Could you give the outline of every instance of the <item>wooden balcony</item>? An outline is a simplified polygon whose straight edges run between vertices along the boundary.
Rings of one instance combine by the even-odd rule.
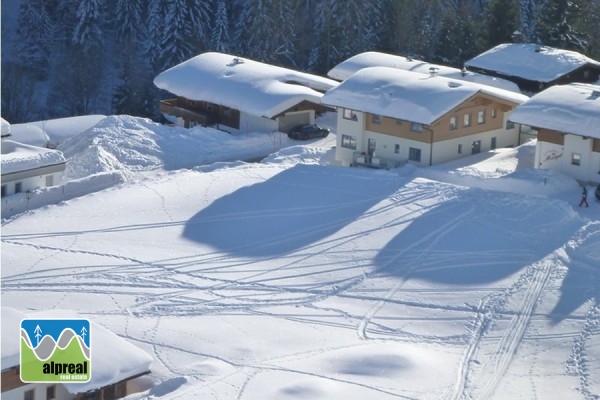
[[[186,125],[192,122],[206,126],[214,122],[212,116],[205,112],[187,107],[178,99],[168,99],[159,101],[159,111],[164,114],[184,119],[186,121]]]

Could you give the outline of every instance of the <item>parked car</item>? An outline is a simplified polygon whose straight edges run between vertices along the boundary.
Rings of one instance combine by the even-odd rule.
[[[330,132],[329,128],[324,128],[316,124],[310,125],[305,125],[297,127],[288,133],[288,137],[292,139],[299,139],[306,140],[312,138],[319,138],[328,136]]]

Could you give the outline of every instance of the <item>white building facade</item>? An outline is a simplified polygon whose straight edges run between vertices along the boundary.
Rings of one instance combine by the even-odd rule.
[[[600,183],[600,87],[589,84],[574,83],[567,85],[553,86],[534,96],[516,109],[511,115],[510,120],[516,123],[532,127],[537,133],[537,140],[535,158],[535,168],[550,169],[558,171],[583,183]]]
[[[519,128],[508,121],[511,110],[528,98],[524,95],[496,88],[465,82],[460,83],[440,76],[425,77],[421,74],[384,67],[373,67],[362,69],[335,88],[325,94],[323,102],[337,107],[337,128],[336,161],[343,166],[360,165],[382,168],[393,168],[407,162],[422,166],[437,164],[500,147],[515,146],[519,144]]]

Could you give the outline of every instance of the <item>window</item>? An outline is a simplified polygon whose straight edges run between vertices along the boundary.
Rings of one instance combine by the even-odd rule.
[[[572,153],[572,165],[577,165],[578,167],[581,163],[581,154],[577,153]]]
[[[56,395],[55,391],[56,387],[55,385],[51,385],[46,388],[46,400],[52,400],[56,398]]]
[[[402,120],[398,119],[395,119],[396,126],[397,125],[402,125]]]
[[[454,116],[450,118],[450,130],[454,130],[457,129],[457,120]]]
[[[350,120],[357,121],[357,116],[354,110],[348,109],[344,109],[343,114],[343,118],[346,119]]]
[[[49,187],[53,186],[53,175],[47,175],[45,179],[46,186]]]
[[[23,400],[34,400],[35,398],[35,389],[31,389],[26,391],[25,391],[23,396]]]
[[[342,147],[345,148],[349,149],[356,150],[356,141],[354,137],[347,135],[342,135]]]
[[[423,131],[423,125],[419,123],[413,122],[411,122],[411,131],[413,132],[422,133]]]
[[[515,124],[511,121],[507,121],[506,124],[506,130],[514,129],[515,128]]]
[[[491,118],[496,118],[497,114],[496,108],[493,108],[491,111]]]
[[[400,154],[400,146],[399,144],[395,144],[394,147],[394,153],[396,154]]]
[[[421,160],[421,149],[414,148],[410,147],[412,148],[409,148],[409,160],[411,161],[420,162]]]
[[[495,150],[497,147],[497,139],[496,137],[492,137],[491,140],[491,150]]]
[[[1,197],[5,197],[6,195],[6,189],[7,189],[6,185],[2,185],[1,188]]]
[[[372,123],[375,124],[379,125],[381,122],[381,116],[376,114],[372,114]]]
[[[463,117],[463,126],[466,127],[472,126],[471,125],[471,114],[469,113],[465,113]]]
[[[458,154],[462,154],[462,144],[458,144]]]
[[[482,110],[478,112],[477,121],[478,124],[484,124],[486,121],[486,115],[485,110]]]
[[[15,193],[21,193],[22,191],[22,182],[19,182],[15,183]]]

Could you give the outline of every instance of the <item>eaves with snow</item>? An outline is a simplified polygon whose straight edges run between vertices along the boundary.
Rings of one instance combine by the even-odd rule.
[[[600,139],[600,87],[592,84],[572,83],[573,84],[553,86],[537,94],[514,110],[509,118],[512,122],[555,131]]]
[[[327,92],[321,101],[327,105],[346,108],[424,124],[430,125],[457,106],[479,93],[483,93],[489,95],[513,105],[521,104],[529,98],[525,95],[506,90],[459,80],[450,79],[442,76],[431,76],[409,71],[386,67],[368,67],[360,70],[352,75],[335,88]]]
[[[305,100],[319,105],[323,93],[339,83],[330,79],[227,54],[214,52],[209,52],[198,55],[159,74],[154,80],[154,84],[159,88],[190,100],[205,101],[235,109],[257,116],[272,118]]]
[[[3,138],[12,136],[11,135],[11,130],[10,123],[3,118],[0,118],[1,128],[1,137]]]
[[[446,66],[430,63],[412,58],[377,52],[365,52],[356,55],[340,63],[330,70],[327,75],[331,78],[340,81],[345,80],[358,71],[365,68],[378,66],[393,68],[425,74],[429,74],[433,72],[441,76],[453,79],[472,82],[491,86],[520,93],[519,86],[508,80]]]
[[[509,44],[501,44],[465,62],[465,67],[471,70],[486,73],[493,73],[505,77],[511,77],[533,82],[538,82],[542,84],[542,88],[554,83],[569,83],[575,81],[586,83],[598,81],[600,73],[600,62],[599,62],[577,52],[529,43],[511,43]]]
[[[66,160],[61,151],[25,144],[6,139],[1,142],[1,173],[3,177],[9,174],[39,169],[45,167],[62,166],[63,171]]]
[[[152,357],[144,351],[94,322],[90,320],[91,360],[91,380],[86,383],[64,383],[64,387],[72,394],[81,393],[98,389],[149,372]],[[51,318],[70,319],[83,318],[79,315],[69,310],[49,310],[41,312],[29,312],[25,313],[13,308],[3,307],[1,313],[2,321],[1,356],[2,371],[20,365],[20,325],[22,319],[46,319]]]

